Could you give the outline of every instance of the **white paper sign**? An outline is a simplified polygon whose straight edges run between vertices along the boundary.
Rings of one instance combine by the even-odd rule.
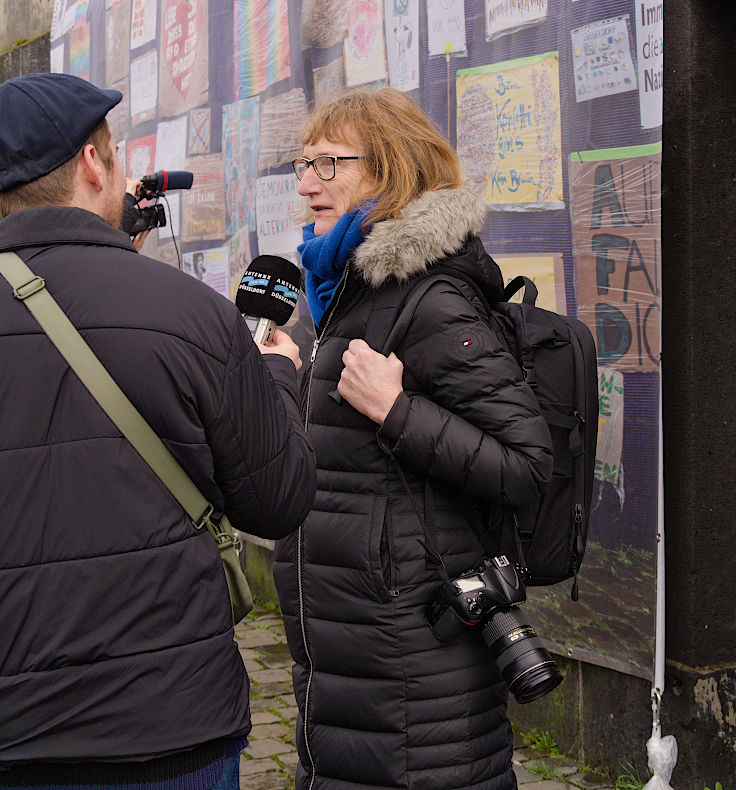
[[[428,32],[428,50],[430,56],[446,54],[466,55],[467,51],[465,29],[465,13],[464,0],[427,0]]]
[[[157,52],[155,48],[145,55],[131,62],[130,71],[130,113],[135,123],[154,118],[157,99],[158,74],[157,63]]]
[[[166,192],[166,198],[168,202],[168,208],[166,202],[162,200],[166,212],[167,222],[166,226],[158,228],[158,238],[159,244],[172,242],[172,233],[174,238],[178,240],[180,236],[180,216],[181,194],[178,192]]]
[[[64,73],[64,44],[62,43],[50,49],[50,72],[55,73]]]
[[[391,86],[403,91],[408,91],[419,87],[419,0],[385,0],[385,25],[389,80]]]
[[[637,59],[638,67],[640,116],[642,129],[656,128],[662,125],[663,92],[662,88],[663,68],[663,0],[637,0],[635,12],[636,18]]]
[[[293,252],[302,241],[301,224],[298,217],[304,210],[304,199],[296,192],[298,182],[292,174],[261,177],[256,181],[256,205],[259,254],[280,254]]]
[[[171,121],[160,122],[158,125],[155,164],[155,170],[181,170],[185,169],[187,133],[187,116],[184,115]]]
[[[636,89],[637,85],[635,71],[630,49],[628,29],[628,14],[591,24],[571,31],[576,102],[580,102]]]
[[[599,427],[596,454],[595,478],[617,485],[620,473],[623,442],[624,416],[624,380],[623,373],[608,367],[598,367],[599,393]]]
[[[133,0],[132,4],[131,21],[130,48],[134,49],[156,38],[157,8],[157,4],[156,0]]]

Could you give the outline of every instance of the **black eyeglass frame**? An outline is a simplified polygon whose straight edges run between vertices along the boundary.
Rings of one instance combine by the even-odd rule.
[[[337,167],[337,162],[343,160],[358,160],[366,158],[362,156],[340,156],[323,154],[312,159],[308,159],[303,157],[296,158],[292,161],[292,165],[295,175],[300,182],[311,165],[315,173],[320,180],[327,181],[332,180],[336,177]],[[323,158],[332,160],[333,168],[333,176],[326,178],[320,175],[315,165],[316,160]],[[306,165],[301,177],[297,170],[297,163],[303,163]]]

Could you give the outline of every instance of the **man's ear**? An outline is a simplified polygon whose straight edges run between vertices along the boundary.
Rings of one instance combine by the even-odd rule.
[[[80,174],[84,182],[90,186],[93,186],[98,192],[102,191],[104,184],[104,165],[97,150],[93,144],[87,143],[83,148],[81,153],[79,167]]]

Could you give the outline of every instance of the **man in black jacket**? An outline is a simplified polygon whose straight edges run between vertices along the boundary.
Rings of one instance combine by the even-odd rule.
[[[237,757],[250,729],[247,676],[234,639],[227,585],[216,545],[206,530],[197,531],[180,506],[93,399],[4,279],[0,278],[0,672],[0,787],[59,783],[134,786],[168,779],[167,787],[237,787]],[[278,331],[274,347],[257,347],[236,307],[203,283],[164,264],[139,256],[127,235],[118,229],[126,184],[104,116],[122,97],[69,75],[36,74],[6,81],[0,90],[0,251],[14,250],[40,278],[118,384],[214,506],[216,519],[226,512],[236,530],[276,539],[298,527],[311,506],[315,487],[315,461],[300,423],[296,401],[297,346]],[[234,770],[233,782],[223,785],[223,775]]]

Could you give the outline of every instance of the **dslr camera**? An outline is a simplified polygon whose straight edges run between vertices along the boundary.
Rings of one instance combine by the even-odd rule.
[[[513,564],[503,555],[483,559],[481,565],[443,583],[437,596],[426,608],[425,614],[432,631],[439,640],[446,642],[452,641],[468,627],[480,627],[483,639],[494,658],[505,682],[519,703],[527,703],[538,699],[555,688],[563,680],[556,664],[531,626],[525,622],[518,605],[526,600],[525,587]]]

